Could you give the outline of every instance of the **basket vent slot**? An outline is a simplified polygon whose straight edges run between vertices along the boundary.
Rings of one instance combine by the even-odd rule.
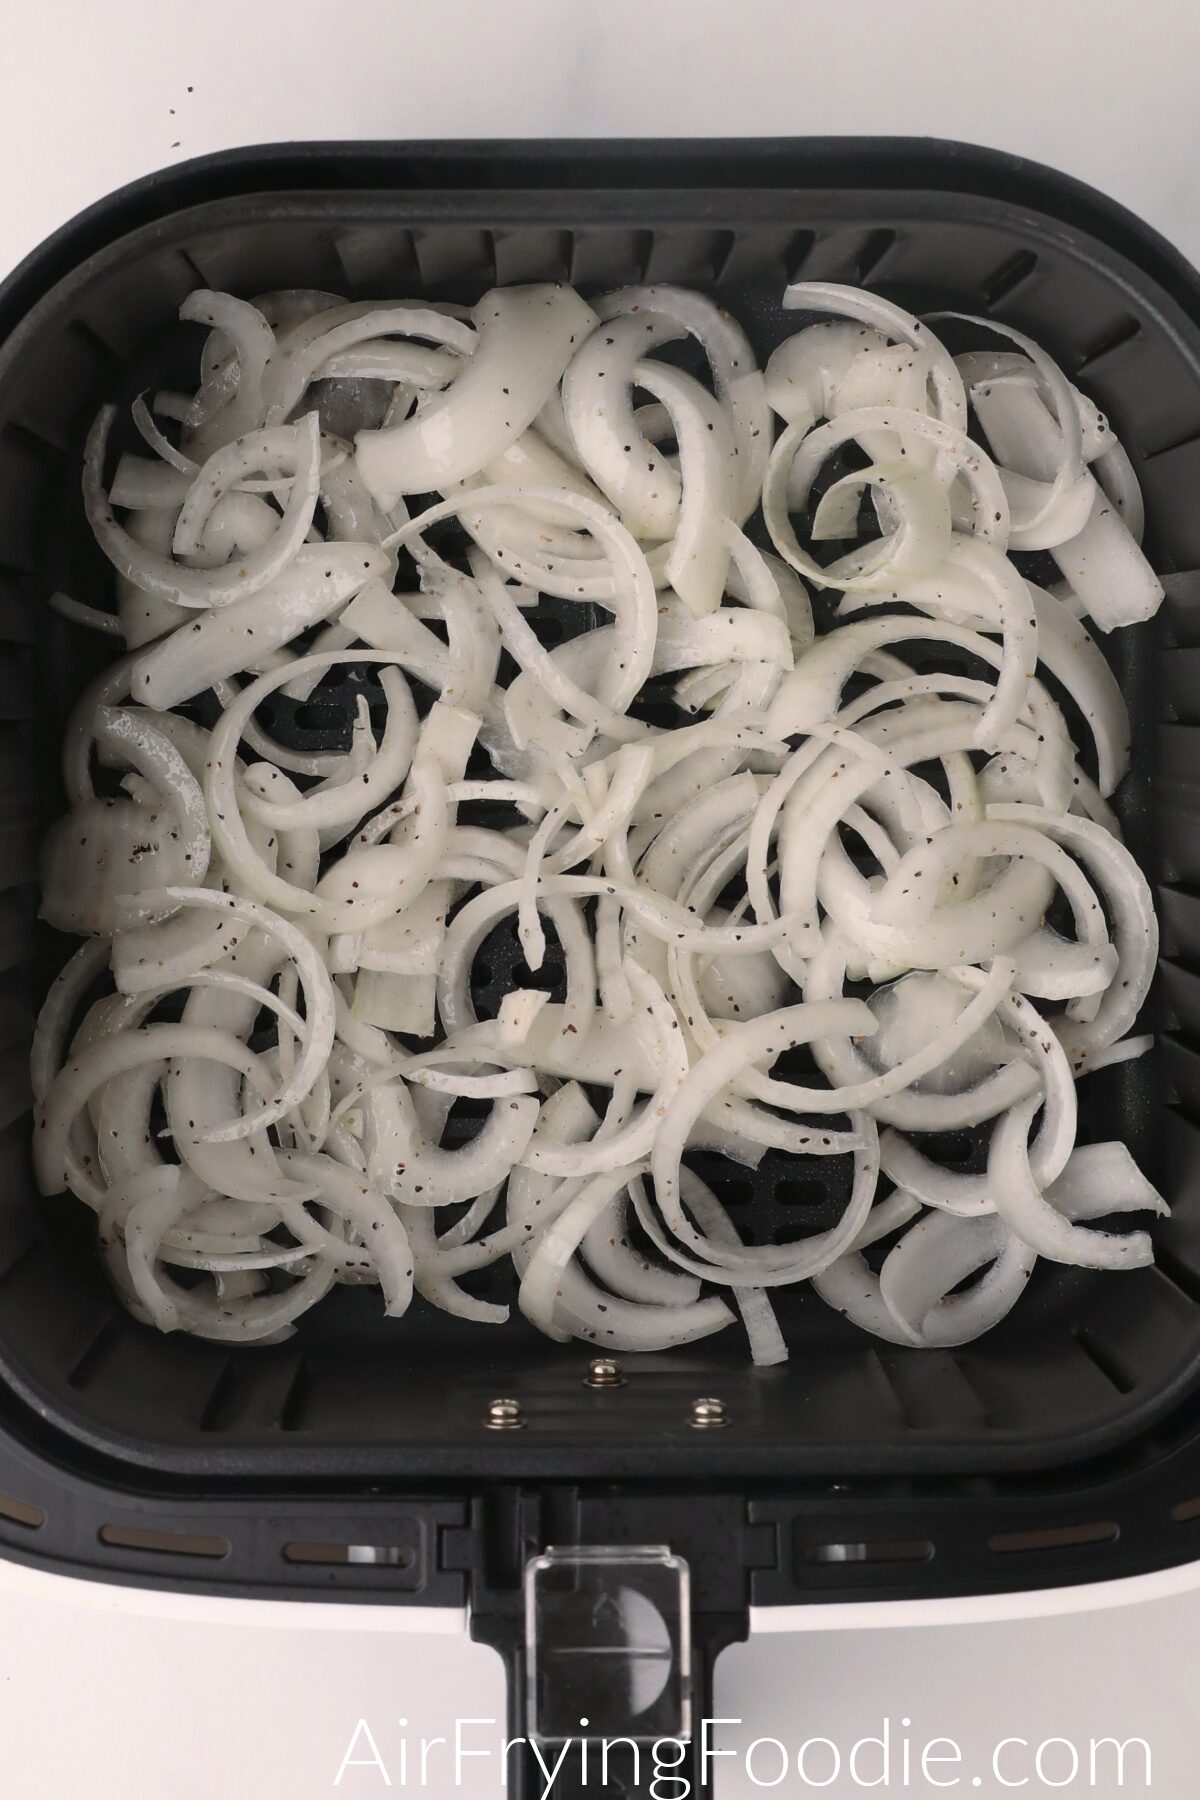
[[[822,1565],[847,1564],[893,1564],[929,1562],[935,1554],[935,1544],[926,1539],[814,1543],[803,1547],[803,1558],[806,1563]]]
[[[203,1406],[199,1420],[200,1431],[216,1431],[226,1423],[236,1382],[235,1359],[230,1357],[223,1362],[216,1380]]]
[[[1170,1247],[1160,1241],[1155,1244],[1156,1267],[1192,1304],[1200,1304],[1200,1274],[1173,1252]]]
[[[329,1541],[293,1541],[284,1544],[282,1552],[285,1561],[296,1564],[341,1565],[406,1569],[412,1566],[415,1559],[413,1550],[407,1546],[391,1544],[375,1545]]]
[[[1087,368],[1131,343],[1141,334],[1141,322],[1134,317],[1127,317],[1115,325],[1085,349],[1078,367],[1080,371]]]
[[[1119,1527],[1115,1521],[1101,1521],[1016,1532],[996,1533],[988,1536],[987,1548],[995,1554],[1027,1553],[1081,1547],[1096,1547],[1116,1542],[1119,1536]]]
[[[283,1431],[294,1431],[303,1429],[310,1395],[310,1373],[307,1365],[302,1359],[298,1364],[280,1411],[279,1423]]]
[[[117,352],[89,322],[81,318],[73,318],[68,323],[68,330],[78,339],[89,346],[106,363],[117,359]]]
[[[1098,1341],[1094,1334],[1083,1326],[1074,1328],[1071,1335],[1082,1351],[1119,1394],[1130,1393],[1137,1384],[1137,1378],[1130,1373],[1110,1349]]]
[[[104,1321],[76,1361],[68,1376],[68,1385],[77,1391],[86,1387],[122,1334],[123,1319],[113,1312]]]
[[[40,1529],[46,1522],[46,1513],[37,1506],[5,1494],[0,1494],[0,1517],[29,1529]]]
[[[785,262],[786,279],[788,283],[794,283],[802,278],[802,273],[816,242],[816,233],[810,230],[798,230],[787,247]]]
[[[858,279],[865,284],[875,272],[897,240],[897,232],[889,228],[881,228],[872,231],[865,240],[857,258]]]
[[[228,1539],[224,1537],[116,1525],[111,1523],[100,1526],[99,1535],[101,1542],[112,1547],[161,1554],[178,1555],[210,1559],[221,1558],[229,1554],[231,1546]]]
[[[1006,300],[1032,275],[1038,264],[1039,259],[1036,253],[1030,250],[1017,251],[980,284],[987,310],[994,309]]]

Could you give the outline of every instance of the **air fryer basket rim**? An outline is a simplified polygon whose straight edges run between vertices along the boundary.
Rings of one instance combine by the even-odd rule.
[[[398,189],[416,213],[463,217],[466,193],[485,217],[488,202],[504,199],[506,224],[561,218],[586,201],[589,223],[661,216],[703,224],[733,198],[740,214],[777,216],[783,201],[799,216],[837,211],[863,217],[889,202],[927,215],[940,207],[981,221],[1007,215],[1083,261],[1100,261],[1116,286],[1137,296],[1140,312],[1200,366],[1200,281],[1181,257],[1148,227],[1089,188],[1015,157],[930,140],[798,140],[751,141],[296,145],[223,152],[138,181],[89,209],[46,241],[0,287],[0,383],[14,346],[23,348],[58,283],[87,273],[115,242],[164,234],[183,211],[218,219],[224,207],[269,197],[280,216],[302,217],[318,190],[334,205],[392,206]],[[8,1388],[0,1401],[0,1487],[19,1499],[56,1496],[38,1533],[0,1510],[0,1540],[6,1554],[134,1580],[195,1581],[209,1591],[330,1592],[330,1582],[366,1598],[442,1599],[463,1585],[465,1566],[428,1551],[427,1581],[363,1585],[361,1572],[314,1581],[261,1566],[244,1544],[202,1576],[173,1557],[109,1545],[64,1519],[62,1501],[69,1490],[84,1521],[121,1514],[174,1520],[178,1532],[220,1515],[234,1527],[256,1513],[246,1485],[271,1496],[274,1514],[355,1515],[364,1530],[378,1507],[394,1520],[397,1501],[364,1498],[362,1483],[414,1496],[414,1507],[443,1506],[433,1540],[471,1529],[463,1504],[477,1480],[600,1482],[618,1480],[626,1497],[683,1495],[692,1481],[703,1483],[717,1511],[727,1501],[777,1535],[775,1573],[756,1577],[762,1601],[829,1590],[819,1570],[781,1575],[784,1516],[846,1518],[858,1490],[873,1517],[896,1507],[868,1485],[833,1501],[821,1484],[843,1473],[835,1453],[783,1470],[766,1447],[728,1441],[700,1459],[694,1437],[666,1443],[649,1474],[643,1452],[614,1456],[595,1446],[566,1458],[541,1450],[532,1432],[478,1443],[466,1463],[460,1451],[376,1462],[341,1451],[324,1459],[296,1457],[296,1442],[260,1449],[250,1462],[223,1457],[219,1444],[141,1443],[58,1411],[35,1380],[0,1356]],[[1065,1507],[1072,1514],[1092,1487],[1131,1508],[1169,1471],[1171,1505],[1187,1501],[1190,1430],[1186,1402],[1195,1372],[1181,1369],[1139,1416],[1137,1431],[1095,1429],[1052,1447],[1035,1443],[965,1461],[957,1475],[987,1475],[988,1507]],[[961,1481],[917,1457],[904,1472],[923,1491],[922,1516],[985,1504]],[[1188,1556],[1185,1531],[1168,1544],[1123,1528],[1121,1569]],[[1019,1570],[1021,1586],[1064,1577],[1062,1559]],[[1000,1576],[972,1576],[967,1585],[1009,1585],[1016,1571],[1010,1563]],[[905,1569],[898,1589],[929,1591],[929,1578]],[[685,1370],[668,1378],[681,1400],[696,1384]],[[872,1593],[896,1591],[894,1570],[873,1576]],[[1188,1162],[1196,1157],[1189,1124],[1176,1120]],[[944,1557],[933,1580],[959,1582]],[[1073,1459],[1083,1466],[1064,1475],[1046,1468]],[[320,1501],[302,1499],[308,1483]]]

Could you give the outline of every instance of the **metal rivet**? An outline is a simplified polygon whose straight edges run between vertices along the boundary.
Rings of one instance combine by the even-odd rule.
[[[730,1422],[725,1404],[721,1399],[713,1397],[703,1397],[694,1401],[691,1411],[690,1422],[694,1429],[713,1429],[727,1427]]]
[[[615,1388],[625,1385],[625,1378],[619,1363],[611,1358],[597,1358],[590,1363],[588,1373],[584,1380],[584,1385],[593,1388]]]
[[[497,1430],[510,1430],[523,1429],[525,1422],[519,1402],[510,1398],[498,1398],[491,1401],[488,1407],[485,1422],[488,1429]]]

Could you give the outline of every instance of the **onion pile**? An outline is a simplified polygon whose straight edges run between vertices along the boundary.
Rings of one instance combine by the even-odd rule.
[[[499,1324],[510,1314],[471,1277],[510,1261],[519,1310],[548,1337],[627,1351],[680,1346],[742,1320],[758,1363],[786,1356],[771,1293],[800,1282],[868,1332],[900,1345],[943,1347],[976,1338],[1011,1310],[1038,1259],[1122,1271],[1153,1260],[1147,1232],[1111,1229],[1113,1214],[1166,1209],[1121,1142],[1077,1143],[1077,1081],[1148,1046],[1134,1031],[1158,948],[1152,897],[1109,806],[1129,762],[1129,723],[1116,680],[1083,618],[1105,632],[1149,619],[1163,592],[1142,551],[1139,486],[1108,422],[1038,346],[1010,328],[957,315],[924,322],[861,290],[802,282],[782,302],[806,319],[761,368],[740,325],[701,293],[633,286],[590,303],[559,283],[494,290],[473,306],[345,301],[328,293],[191,294],[181,316],[206,331],[196,392],[141,395],[128,422],[102,410],[87,443],[82,494],[93,533],[117,573],[115,610],[57,594],[58,611],[126,646],[77,704],[63,753],[69,809],[45,843],[42,917],[83,940],[48,995],[33,1048],[38,1183],[92,1207],[112,1283],[139,1320],[228,1343],[277,1342],[338,1283],[373,1284],[395,1318],[415,1294],[462,1319]],[[844,1204],[820,1233],[751,1244],[699,1166],[804,1157]],[[314,749],[287,721],[347,702],[346,729]],[[480,1014],[484,962],[507,940],[511,987]],[[985,1167],[938,1160],[945,1135],[977,1130]]]

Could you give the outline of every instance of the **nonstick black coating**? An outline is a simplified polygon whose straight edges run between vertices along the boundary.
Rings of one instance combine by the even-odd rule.
[[[0,1192],[0,1382],[80,1451],[216,1482],[484,1474],[689,1477],[1038,1470],[1129,1441],[1191,1389],[1200,1370],[1200,1216],[1181,1174],[1194,1157],[1192,1109],[1200,1105],[1199,854],[1200,707],[1193,660],[1200,655],[1200,565],[1200,337],[1184,306],[1188,274],[1163,254],[1163,286],[1085,228],[1005,198],[998,184],[969,195],[947,162],[945,188],[880,150],[877,183],[804,178],[806,163],[693,151],[689,176],[579,150],[535,161],[462,153],[462,166],[398,159],[392,184],[373,154],[328,150],[267,180],[261,160],[179,193],[176,209],[121,211],[88,223],[92,253],[75,263],[54,244],[42,255],[47,282],[0,351],[0,983],[3,1188]],[[79,500],[79,446],[98,401],[193,376],[199,335],[174,320],[180,299],[200,282],[246,295],[298,284],[360,297],[422,294],[471,301],[492,282],[568,277],[589,294],[629,280],[676,280],[715,293],[748,328],[761,357],[798,323],[779,306],[785,280],[798,276],[866,283],[916,309],[962,305],[1033,332],[1114,420],[1145,484],[1152,558],[1173,577],[1164,621],[1108,643],[1134,718],[1134,767],[1120,801],[1127,837],[1163,889],[1167,956],[1159,1012],[1165,1035],[1156,1057],[1090,1079],[1083,1088],[1085,1133],[1125,1137],[1176,1206],[1155,1270],[1119,1277],[1041,1266],[1015,1314],[980,1344],[938,1354],[874,1346],[806,1292],[778,1296],[793,1359],[783,1368],[754,1372],[739,1332],[669,1355],[630,1359],[628,1385],[611,1395],[582,1388],[588,1348],[547,1344],[518,1318],[500,1330],[459,1323],[421,1305],[401,1324],[386,1320],[371,1290],[341,1289],[282,1347],[241,1353],[148,1331],[123,1315],[96,1264],[91,1219],[74,1200],[39,1201],[29,1178],[26,1056],[32,1012],[68,945],[35,928],[35,843],[62,800],[54,764],[69,702],[107,652],[40,604],[55,585],[102,602],[112,579],[89,536]],[[822,1227],[837,1209],[826,1166],[770,1157],[757,1174],[710,1162],[708,1171],[756,1241]],[[326,743],[359,678],[350,675],[330,705],[279,726]],[[696,1433],[686,1423],[693,1396],[719,1390],[735,1423],[727,1433]],[[486,949],[485,1003],[512,981],[517,948],[502,932]],[[485,1404],[498,1393],[521,1400],[527,1429],[510,1435],[486,1431]],[[10,290],[26,302],[37,289],[27,269]],[[511,1293],[503,1268],[489,1276],[489,1293]]]

